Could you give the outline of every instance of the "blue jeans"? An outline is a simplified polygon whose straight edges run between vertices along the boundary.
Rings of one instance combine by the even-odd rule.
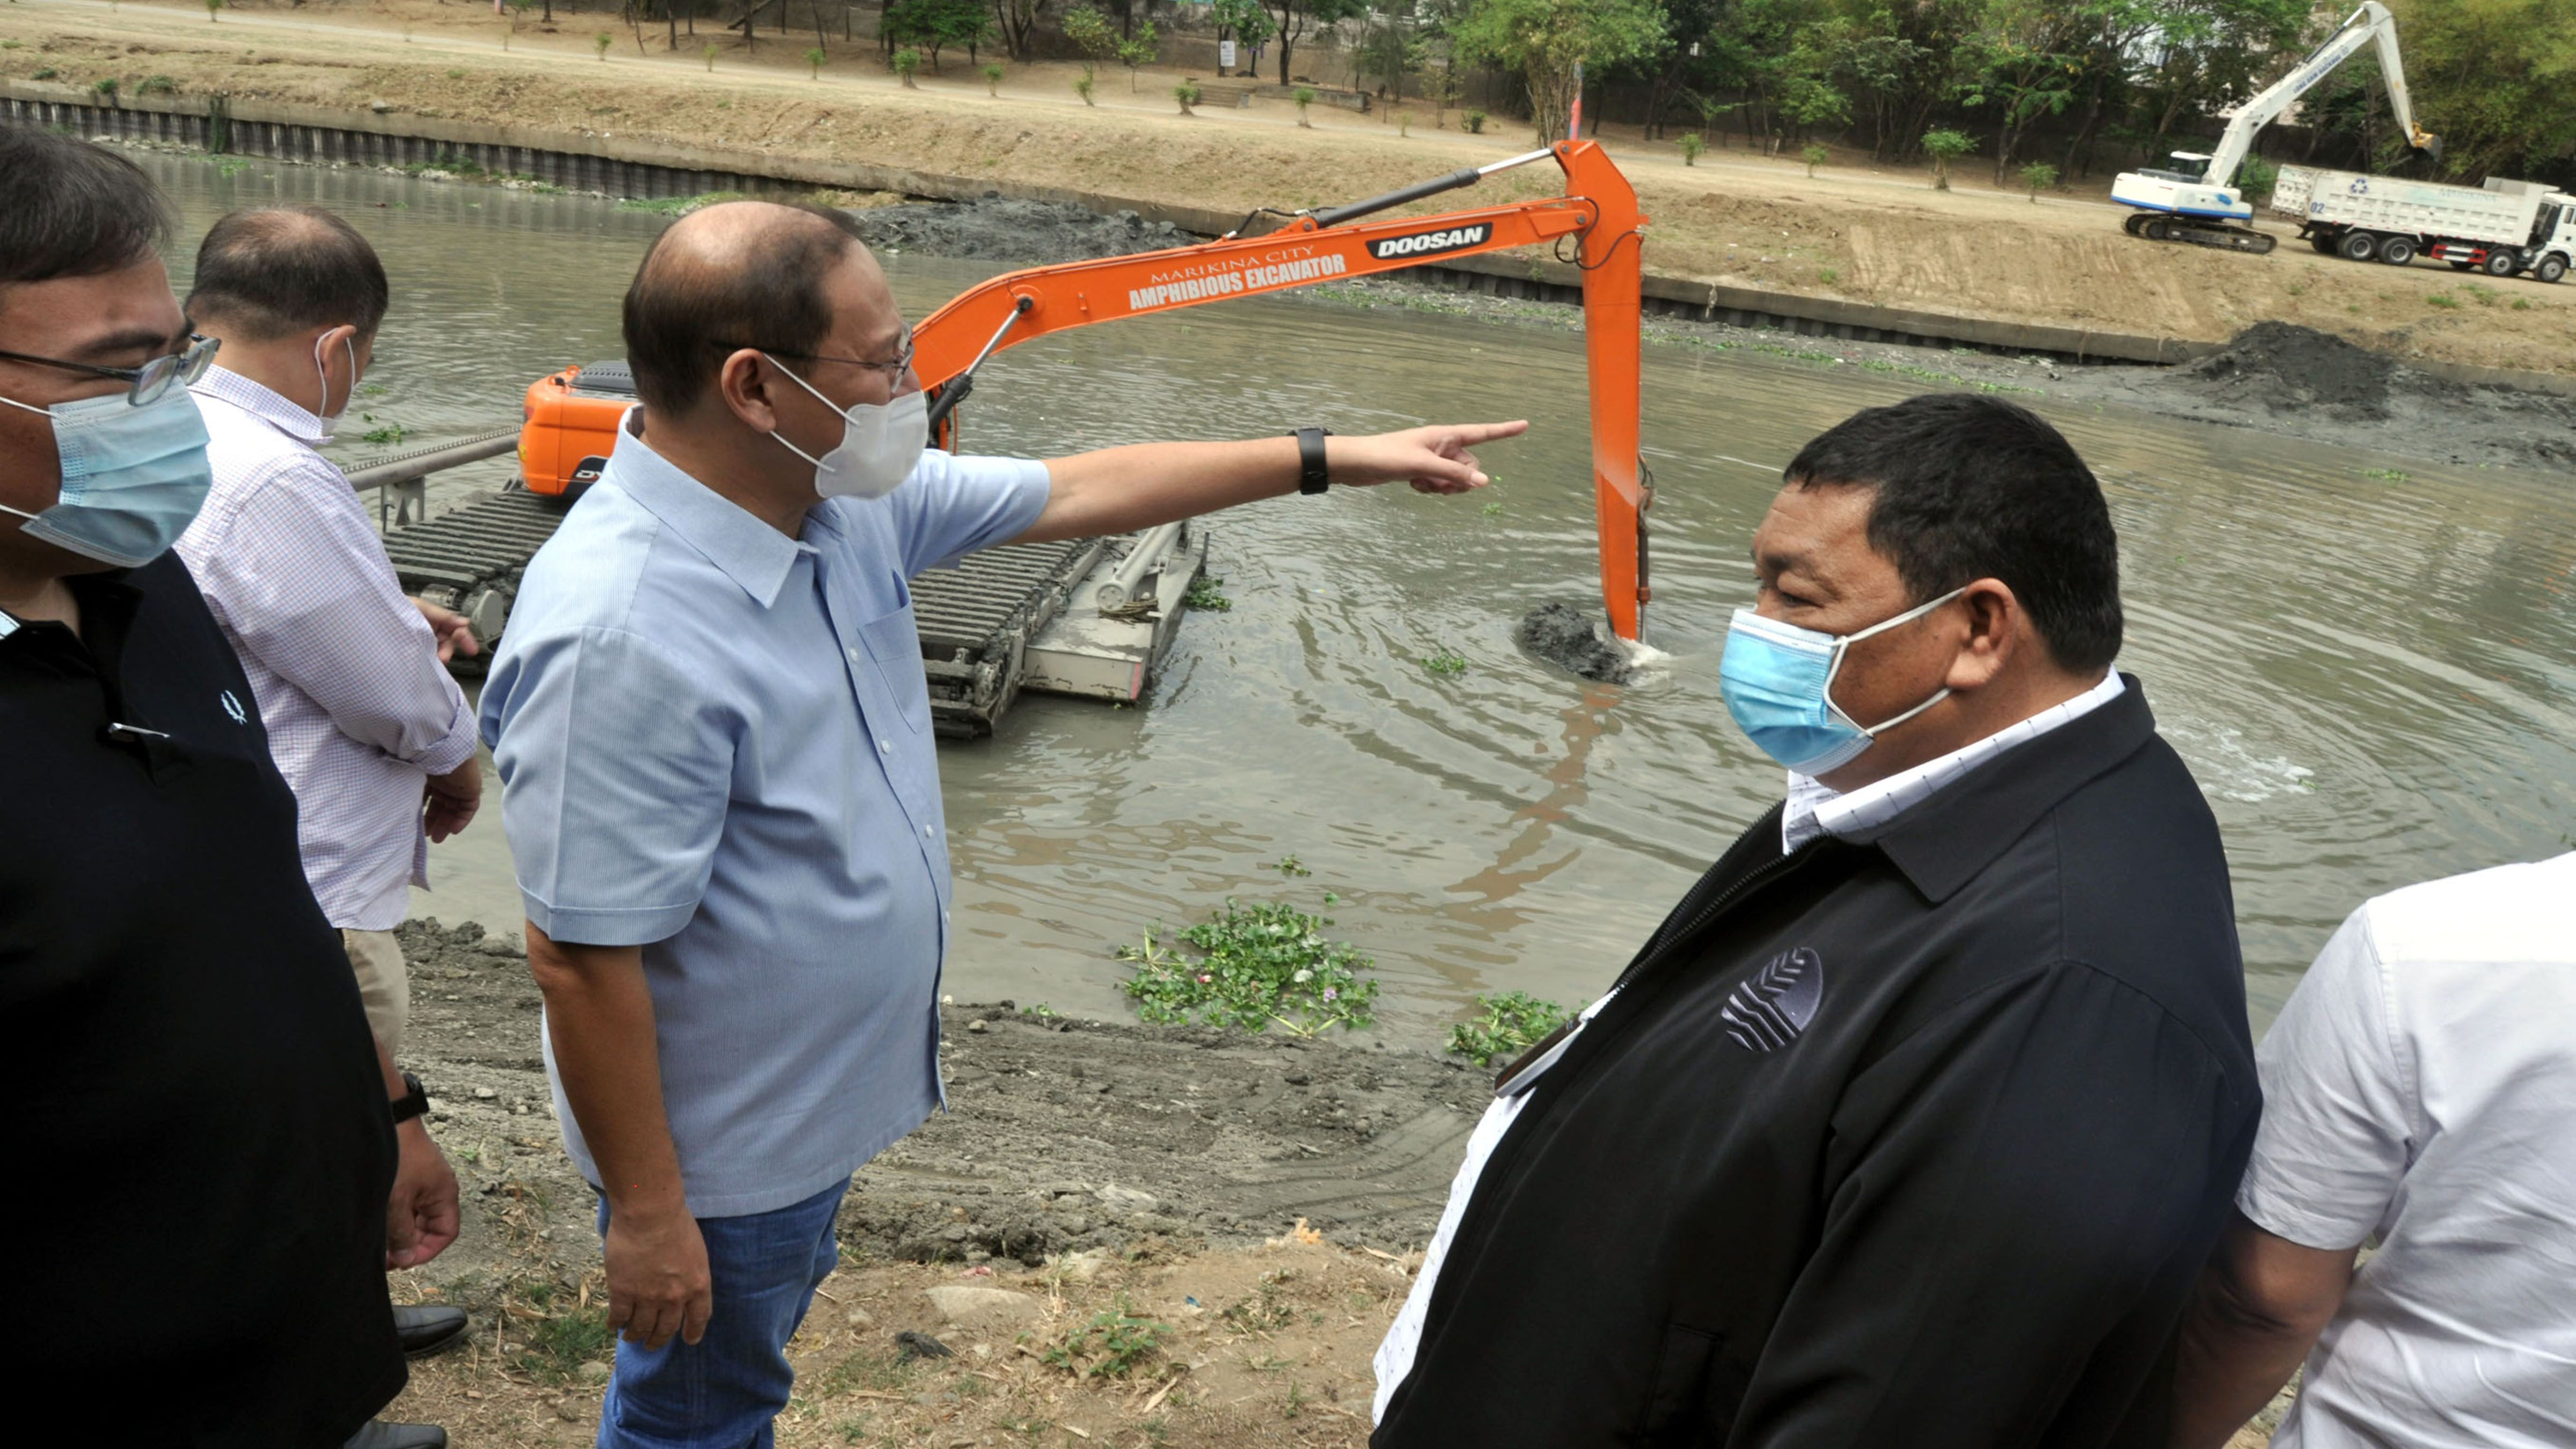
[[[836,1268],[835,1212],[849,1185],[847,1179],[802,1202],[758,1215],[698,1219],[709,1262],[713,1304],[705,1335],[695,1346],[674,1337],[656,1351],[619,1339],[597,1440],[599,1449],[772,1449],[774,1416],[787,1405],[794,1375],[783,1350],[809,1308],[816,1286]],[[611,1215],[603,1197],[596,1220],[604,1240]]]

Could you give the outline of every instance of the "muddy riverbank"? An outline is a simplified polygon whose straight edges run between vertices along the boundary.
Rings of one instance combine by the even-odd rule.
[[[1054,1017],[998,1001],[946,1009],[949,1108],[861,1170],[838,1219],[846,1266],[828,1282],[794,1348],[800,1395],[779,1429],[782,1444],[981,1442],[984,1431],[1011,1431],[1013,1443],[1168,1442],[1205,1446],[1364,1443],[1370,1354],[1401,1301],[1488,1083],[1465,1063],[1358,1040],[1320,1041]],[[459,1176],[465,1210],[460,1240],[431,1266],[395,1276],[396,1297],[464,1305],[477,1322],[466,1348],[421,1365],[393,1416],[446,1423],[460,1445],[580,1444],[597,1423],[599,1365],[608,1358],[594,1195],[562,1154],[541,1062],[539,1000],[519,944],[476,927],[410,921],[399,932],[415,984],[407,1063],[433,1090],[432,1129]],[[1085,1376],[1047,1354],[1080,1348],[1099,1314],[1130,1317],[1153,1344],[1126,1372]],[[927,1334],[951,1351],[946,1360],[909,1353],[896,1334]]]
[[[1323,1041],[1054,1016],[997,1002],[952,1004],[944,1010],[949,1108],[863,1169],[840,1219],[845,1242],[879,1260],[1037,1266],[1060,1255],[1151,1240],[1184,1248],[1257,1242],[1304,1220],[1342,1243],[1402,1253],[1427,1241],[1468,1132],[1489,1091],[1485,1075],[1460,1059],[1392,1048],[1365,1035]],[[561,1152],[542,1064],[540,1002],[518,942],[472,926],[413,921],[400,931],[415,986],[407,1064],[432,1087],[432,1128],[447,1149],[467,1201],[466,1236],[421,1278],[471,1294],[509,1240],[503,1218],[542,1218],[556,1257],[575,1272],[598,1255],[589,1220],[596,1200]]]

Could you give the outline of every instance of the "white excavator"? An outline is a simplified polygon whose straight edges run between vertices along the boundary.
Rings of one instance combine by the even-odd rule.
[[[2248,226],[2253,206],[2233,181],[2257,134],[2364,45],[2376,42],[2382,75],[2396,120],[2413,151],[2438,160],[2441,139],[2416,127],[2399,52],[2394,16],[2379,0],[2366,0],[2329,37],[2276,82],[2247,101],[2236,111],[2213,153],[2174,152],[2174,169],[2148,169],[2118,175],[2111,192],[2114,201],[2135,209],[2124,220],[2124,229],[2134,236],[2262,254],[2274,249],[2276,237]]]

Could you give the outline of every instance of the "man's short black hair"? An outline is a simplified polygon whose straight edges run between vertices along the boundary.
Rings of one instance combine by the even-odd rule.
[[[823,283],[834,267],[862,244],[855,220],[835,208],[786,203],[783,207],[821,222],[782,217],[745,251],[739,265],[715,266],[700,259],[663,256],[669,229],[648,250],[623,302],[623,336],[638,395],[652,408],[675,415],[688,412],[707,391],[729,346],[747,345],[782,354],[811,354],[822,345],[833,325]]]
[[[2116,537],[2099,484],[2071,446],[2054,427],[2023,407],[1989,396],[1953,393],[1918,396],[1901,403],[1862,411],[1808,443],[1783,473],[1791,486],[1864,486],[1874,490],[1866,536],[1873,549],[1892,561],[1915,602],[1929,600],[1980,578],[1995,577],[2014,591],[2060,668],[2079,673],[2107,666],[2120,650],[2123,631]]]
[[[168,205],[148,177],[130,161],[94,144],[36,129],[0,126],[0,287],[113,272],[145,260],[171,233]]]
[[[248,341],[264,341],[343,324],[355,326],[362,338],[374,335],[390,303],[387,276],[373,248],[345,219],[318,205],[282,205],[236,210],[217,221],[200,244],[188,310],[192,317],[238,331]]]

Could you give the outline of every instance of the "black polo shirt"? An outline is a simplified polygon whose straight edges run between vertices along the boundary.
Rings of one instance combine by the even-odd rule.
[[[405,1383],[383,1276],[385,1214],[396,1154],[387,1100],[347,956],[312,898],[299,861],[294,800],[273,765],[250,687],[182,563],[168,556],[141,568],[71,579],[82,627],[0,621],[0,1085],[0,1242],[9,1263],[0,1329],[0,1378],[21,1408],[34,1401],[89,1418],[83,1437],[188,1445],[339,1446]]]
[[[1783,853],[1778,809],[1753,824],[1633,962],[1618,993],[1541,1076],[1477,1182],[1434,1287],[1415,1362],[1371,1442],[1379,1449],[1473,1445],[1901,1446],[1905,1449],[2163,1449],[2174,1328],[2188,1289],[2226,1221],[2260,1111],[2227,869],[2214,819],[2133,681],[2120,697],[1988,760],[1883,826]]]

